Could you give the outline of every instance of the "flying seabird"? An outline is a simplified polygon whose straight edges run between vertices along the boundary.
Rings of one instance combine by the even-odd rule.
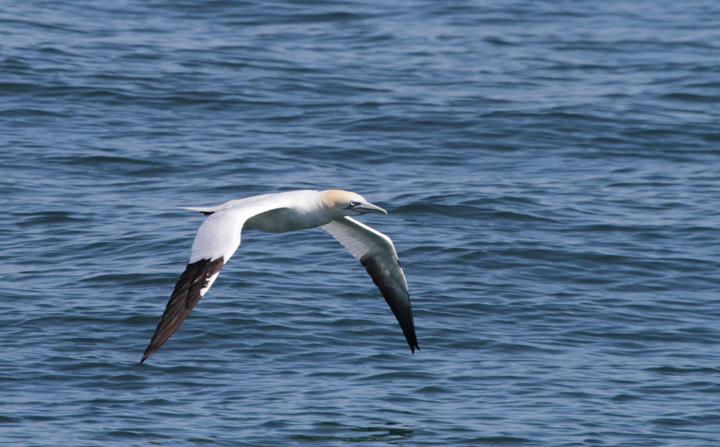
[[[189,263],[177,282],[163,314],[141,361],[143,362],[163,345],[178,328],[216,279],[220,270],[239,247],[242,229],[247,228],[274,233],[278,233],[320,227],[329,233],[349,251],[364,266],[395,315],[413,353],[418,347],[406,280],[391,239],[385,235],[349,217],[369,213],[388,214],[385,210],[368,202],[358,194],[340,190],[315,191],[311,190],[302,190],[262,195],[231,201],[215,207],[191,207],[183,208],[209,215],[198,230],[192,245]]]

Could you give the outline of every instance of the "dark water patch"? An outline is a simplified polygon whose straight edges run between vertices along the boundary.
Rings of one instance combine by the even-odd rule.
[[[119,156],[89,156],[85,157],[77,157],[58,159],[52,161],[60,162],[71,165],[97,166],[100,165],[120,165],[161,167],[163,163],[151,160],[134,158],[130,158]]]
[[[663,99],[667,99],[677,101],[685,102],[716,103],[720,102],[720,96],[706,95],[701,95],[685,93],[672,93],[661,96]]]
[[[55,117],[60,118],[69,116],[66,113],[54,111],[49,111],[37,108],[31,108],[21,107],[19,108],[15,108],[4,110],[0,110],[0,116],[2,116],[13,119],[30,118],[40,118]],[[27,122],[17,123],[23,127],[27,126]],[[38,125],[42,123],[34,123]]]
[[[22,82],[0,82],[0,90],[8,94],[24,94],[31,93],[37,90],[37,85],[32,83]],[[4,110],[3,113],[10,114],[15,110]]]
[[[708,374],[715,375],[720,374],[720,369],[716,368],[686,368],[670,366],[665,366],[661,367],[657,367],[649,368],[647,370],[652,372],[656,372],[660,374],[673,375],[688,375],[701,374],[703,375]]]
[[[514,46],[518,44],[513,43],[498,37],[492,36],[494,37],[488,37],[484,39],[485,41],[486,42],[494,46],[501,46],[499,47],[508,46]]]
[[[415,431],[397,427],[378,426],[358,427],[350,427],[335,423],[321,423],[316,425],[314,429],[319,434],[315,435],[304,435],[300,434],[292,436],[292,439],[300,441],[309,442],[340,441],[345,443],[372,442],[395,442],[407,437],[411,437]]]
[[[154,440],[166,440],[173,439],[173,437],[159,434],[157,433],[151,433],[141,429],[128,429],[124,430],[116,430],[108,432],[106,436],[110,438],[118,438],[126,440],[138,439],[151,440],[148,442],[154,443],[153,439]]]
[[[32,422],[40,422],[55,421],[59,419],[59,417],[50,416],[38,415],[25,415],[24,414],[23,419]]]
[[[539,221],[549,223],[560,223],[559,221],[548,218],[522,213],[507,211],[499,211],[492,213],[494,219],[502,220],[519,221]]]
[[[706,133],[704,134],[700,134],[700,137],[709,142],[719,142],[720,140],[720,133]]]
[[[478,437],[467,439],[457,439],[457,441],[464,443],[482,445],[534,445],[536,441],[529,439],[521,438],[510,436],[494,436],[490,437]]]
[[[641,399],[641,397],[640,396],[624,394],[619,394],[612,397],[611,400],[614,402],[622,403],[623,402],[630,402],[635,401]]]
[[[87,222],[88,218],[87,217],[79,218],[76,213],[60,211],[44,211],[46,212],[24,213],[15,214],[19,217],[23,217],[22,221],[15,223],[19,226],[33,226],[38,225],[61,224]]]

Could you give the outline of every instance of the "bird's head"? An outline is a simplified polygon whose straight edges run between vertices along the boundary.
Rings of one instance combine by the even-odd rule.
[[[351,192],[340,190],[327,190],[322,192],[322,199],[325,205],[336,210],[340,213],[347,216],[354,216],[369,213],[389,214],[383,209],[370,203],[358,194]]]

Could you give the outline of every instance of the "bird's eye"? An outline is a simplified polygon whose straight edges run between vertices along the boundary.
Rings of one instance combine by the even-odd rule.
[[[350,201],[349,204],[350,207],[355,207],[361,204],[359,203],[361,202],[354,201]]]

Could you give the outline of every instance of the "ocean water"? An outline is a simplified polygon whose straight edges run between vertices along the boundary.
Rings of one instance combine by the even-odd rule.
[[[7,446],[716,446],[720,444],[720,7],[717,1],[470,1],[129,1],[0,2],[0,409],[0,445]],[[187,259],[194,234],[204,217],[178,207],[216,204],[261,193],[330,188],[352,189],[390,212],[360,219],[393,239],[407,277],[421,351],[411,354],[395,319],[361,265],[321,229],[282,234],[243,232],[243,244],[213,286],[175,335],[144,364],[138,363]]]

